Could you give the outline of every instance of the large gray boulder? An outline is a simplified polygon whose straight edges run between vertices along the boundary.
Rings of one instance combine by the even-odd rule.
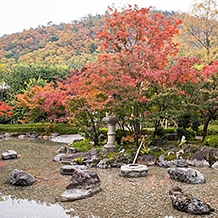
[[[26,172],[22,170],[14,169],[11,174],[10,180],[10,184],[17,186],[28,186],[32,185],[35,181],[34,177],[30,174],[29,174]]]
[[[138,155],[137,162],[138,164],[142,164],[144,165],[151,166],[156,164],[157,158],[153,155],[140,155],[139,157]]]
[[[89,197],[100,191],[101,191],[100,182],[100,180],[98,176],[95,172],[88,170],[84,170],[76,169],[76,167],[73,171],[72,176],[70,180],[70,184],[66,187],[67,190],[62,194],[58,200],[64,202],[68,201],[72,201],[84,198]]]
[[[203,201],[198,199],[194,196],[189,194],[184,193],[180,187],[176,186],[169,190],[169,193],[173,207],[178,210],[184,212],[192,214],[200,215],[209,214],[215,210],[209,205]]]
[[[187,160],[183,158],[179,158],[179,159],[174,160],[174,165],[175,163],[176,167],[188,167],[188,165]]]
[[[63,156],[66,154],[61,153],[56,155],[55,156],[53,159],[53,161],[57,162],[61,162],[62,155]]]
[[[206,182],[204,177],[201,173],[196,170],[189,168],[169,168],[168,171],[167,171],[170,176],[170,178],[180,182],[184,182],[192,184],[197,184]]]
[[[208,161],[206,160],[205,159],[203,154],[202,151],[199,151],[195,153],[188,157],[187,162],[189,165],[197,167],[209,167],[210,165]]]
[[[201,149],[201,153],[203,154],[205,160],[211,165],[213,165],[217,160],[218,162],[218,148],[209,147],[205,147]]]

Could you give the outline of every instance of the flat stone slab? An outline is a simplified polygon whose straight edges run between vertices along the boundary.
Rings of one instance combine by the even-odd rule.
[[[79,134],[71,134],[69,135],[63,135],[57,136],[53,138],[50,139],[51,141],[60,143],[71,144],[74,142],[83,140],[85,138]]]
[[[143,177],[147,176],[148,171],[148,167],[146,165],[136,164],[127,164],[129,165],[125,165],[121,166],[120,176],[125,177],[134,178]]]
[[[17,158],[17,152],[16,152],[13,150],[8,150],[7,152],[3,152],[2,155],[2,160],[15,159]]]
[[[96,188],[88,190],[84,188],[82,189],[69,189],[64,192],[59,198],[58,200],[62,202],[73,201],[86,198],[92,196],[102,190],[101,189],[100,187],[96,187]]]

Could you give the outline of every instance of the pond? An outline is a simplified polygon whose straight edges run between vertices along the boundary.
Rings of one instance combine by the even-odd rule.
[[[60,205],[56,204],[47,205],[44,201],[44,203],[37,202],[33,200],[30,201],[26,199],[25,200],[19,199],[15,199],[14,197],[10,196],[2,196],[1,198],[0,205],[1,217],[7,218],[16,217],[20,217],[24,218],[27,217],[31,217],[35,218],[36,217],[43,218],[47,218],[51,217],[56,218],[62,218],[69,217],[71,216],[66,214],[69,213],[69,211],[63,209]],[[74,218],[78,218],[78,216],[74,216]]]
[[[2,140],[0,143],[0,154],[9,150],[15,150],[18,154],[18,158],[9,160],[0,160],[0,217],[9,218],[14,217],[18,218],[22,217],[41,218],[50,218],[48,217],[57,218],[68,217],[79,218],[73,207],[68,204],[68,208],[66,208],[67,204],[63,204],[56,202],[56,198],[65,191],[65,187],[69,184],[70,177],[60,175],[60,163],[53,162],[53,157],[56,155],[55,150],[66,144],[36,139],[22,139],[22,140],[13,138],[8,140]],[[17,169],[26,171],[35,177],[36,181],[34,185],[25,187],[13,186],[9,184],[11,172],[16,168]],[[89,217],[94,217],[91,213]]]
[[[167,216],[196,218],[199,216],[185,214],[178,211],[173,208],[169,196],[169,189],[173,186],[178,185],[186,192],[191,193],[200,199],[204,200],[217,210],[209,216],[202,216],[213,218],[218,217],[218,171],[211,168],[197,168],[206,177],[206,183],[196,185],[183,183],[170,179],[166,168],[162,168],[155,166],[148,166],[148,176],[139,178],[124,178],[120,176],[120,168],[115,168],[107,169],[91,168],[91,170],[97,173],[101,181],[101,185],[102,191],[88,198],[70,202],[57,202],[58,197],[63,194],[69,184],[71,176],[60,174],[61,163],[52,161],[56,153],[57,149],[66,144],[36,139],[12,139],[0,141],[0,154],[9,150],[17,151],[19,158],[11,160],[0,160],[0,217],[7,218],[15,217],[18,218],[32,217],[30,218],[63,218],[67,217],[76,218],[118,218],[122,217],[129,218],[159,217],[161,218]],[[33,175],[36,181],[32,186],[24,187],[13,186],[9,184],[11,172],[15,169],[23,170]]]

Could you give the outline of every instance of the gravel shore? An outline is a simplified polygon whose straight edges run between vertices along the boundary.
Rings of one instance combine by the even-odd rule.
[[[91,168],[91,170],[96,172],[100,178],[102,191],[89,198],[71,202],[58,203],[65,209],[65,213],[70,217],[77,218],[156,218],[158,217],[163,218],[167,217],[180,218],[189,218],[201,217],[214,218],[218,217],[218,171],[211,168],[194,168],[205,176],[206,183],[193,185],[179,182],[170,179],[166,169],[155,166],[148,167],[149,171],[147,177],[135,178],[126,178],[120,177],[120,169],[115,168],[109,169],[103,169]],[[0,145],[0,153],[4,152],[10,149],[17,151],[20,157],[15,160],[0,161],[0,196],[12,196],[17,199],[23,199],[34,200],[37,202],[46,202],[48,205],[55,204],[55,199],[65,191],[65,187],[69,184],[70,176],[60,175],[60,168],[62,165],[53,161],[52,160],[55,154],[55,150],[60,147],[60,144],[45,143],[41,143],[26,141],[13,140],[11,141],[3,141]],[[199,199],[203,200],[216,210],[209,215],[192,215],[175,210],[172,206],[169,195],[169,189],[176,185],[180,186],[184,192],[191,193]],[[12,187],[9,183],[11,171],[16,168],[24,170],[33,175],[36,179],[36,183],[31,187]],[[55,211],[52,218],[56,218]]]

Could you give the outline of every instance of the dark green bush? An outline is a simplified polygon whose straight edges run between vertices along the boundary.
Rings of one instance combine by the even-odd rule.
[[[181,139],[183,135],[184,136],[186,137],[184,138],[188,139],[186,140],[191,139],[195,137],[195,132],[191,129],[189,129],[177,128],[176,133],[177,131],[178,138]]]
[[[181,128],[185,129],[190,127],[191,125],[191,114],[189,113],[183,113],[185,114],[181,114],[178,118],[178,127]]]
[[[123,137],[125,137],[130,134],[129,133],[127,130],[117,129],[116,129],[115,133],[116,131],[115,141],[119,144],[121,144],[122,138]]]
[[[154,131],[154,138],[156,136],[162,138],[165,136],[165,129],[162,127],[161,126],[157,127]]]
[[[52,132],[57,132],[61,134],[78,134],[78,129],[75,127],[67,125],[64,123],[58,123],[54,128]]]

